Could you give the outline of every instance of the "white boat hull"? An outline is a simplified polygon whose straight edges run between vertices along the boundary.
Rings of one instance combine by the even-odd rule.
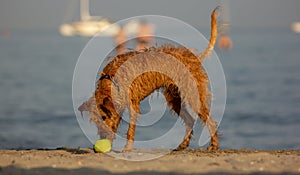
[[[87,21],[79,21],[67,24],[67,23],[61,25],[60,28],[60,33],[64,36],[76,36],[74,35],[90,37],[97,35],[98,36],[113,36],[117,34],[120,29],[118,25],[112,24],[106,20],[97,21],[95,20],[91,20]]]

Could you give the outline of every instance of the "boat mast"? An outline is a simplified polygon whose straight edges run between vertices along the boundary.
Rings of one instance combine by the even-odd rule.
[[[80,0],[80,14],[81,20],[86,21],[90,19],[91,17],[89,11],[89,0]]]

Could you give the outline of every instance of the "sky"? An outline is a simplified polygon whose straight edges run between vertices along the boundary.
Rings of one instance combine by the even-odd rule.
[[[174,17],[182,20],[194,26],[199,27],[208,26],[210,18],[210,12],[223,0],[146,0],[90,0],[91,12],[92,15],[103,16],[107,17],[113,21],[115,21],[134,16],[141,15],[161,15]],[[74,18],[78,17],[79,9],[78,9],[79,0],[0,0],[0,29],[6,28],[11,29],[57,29],[61,23],[71,20],[72,9],[74,9]],[[272,27],[279,28],[286,28],[290,26],[293,21],[300,21],[300,0],[225,0],[228,1],[230,22],[232,26],[244,28],[268,28]]]

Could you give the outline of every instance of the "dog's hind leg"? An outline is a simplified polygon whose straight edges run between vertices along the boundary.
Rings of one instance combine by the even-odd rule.
[[[174,87],[168,88],[165,92],[164,94],[167,102],[170,108],[176,112],[178,116],[179,116],[184,120],[186,128],[186,132],[184,138],[184,139],[181,143],[175,150],[177,151],[182,150],[188,147],[189,146],[193,131],[193,126],[195,121],[191,115],[190,115],[185,106],[182,107],[181,100],[181,98],[180,98],[177,86],[174,85]]]
[[[207,105],[207,99],[206,92],[202,92],[200,95],[201,107],[199,114],[200,119],[201,119],[208,128],[211,138],[211,145],[206,149],[209,151],[214,150],[218,150],[218,139],[217,126],[218,128],[216,121],[209,115],[210,111]]]
[[[184,106],[180,112],[180,117],[184,120],[186,129],[186,133],[185,134],[184,139],[181,143],[175,150],[177,151],[182,150],[188,147],[190,143],[191,138],[193,133],[193,128],[195,120],[189,113],[185,107]]]
[[[214,150],[218,150],[218,140],[217,125],[216,121],[210,116],[207,116],[209,117],[205,120],[207,121],[202,120],[206,123],[206,127],[207,126],[211,136],[211,145],[206,149],[209,151]]]

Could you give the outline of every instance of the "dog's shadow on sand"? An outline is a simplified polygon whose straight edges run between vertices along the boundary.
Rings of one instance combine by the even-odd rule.
[[[63,146],[65,147],[59,147],[55,149],[41,148],[35,150],[42,151],[54,151],[61,150],[74,154],[84,154],[93,153],[94,151],[93,149],[89,148],[83,148],[85,149],[78,147],[79,148],[67,147]],[[31,149],[25,149],[28,150],[33,150]],[[22,150],[21,148],[20,150]]]
[[[93,150],[88,148],[89,149],[81,149],[80,147],[76,148],[68,147],[58,147],[60,148],[56,148],[56,150],[63,150],[70,153],[75,154],[86,154],[94,152]]]

